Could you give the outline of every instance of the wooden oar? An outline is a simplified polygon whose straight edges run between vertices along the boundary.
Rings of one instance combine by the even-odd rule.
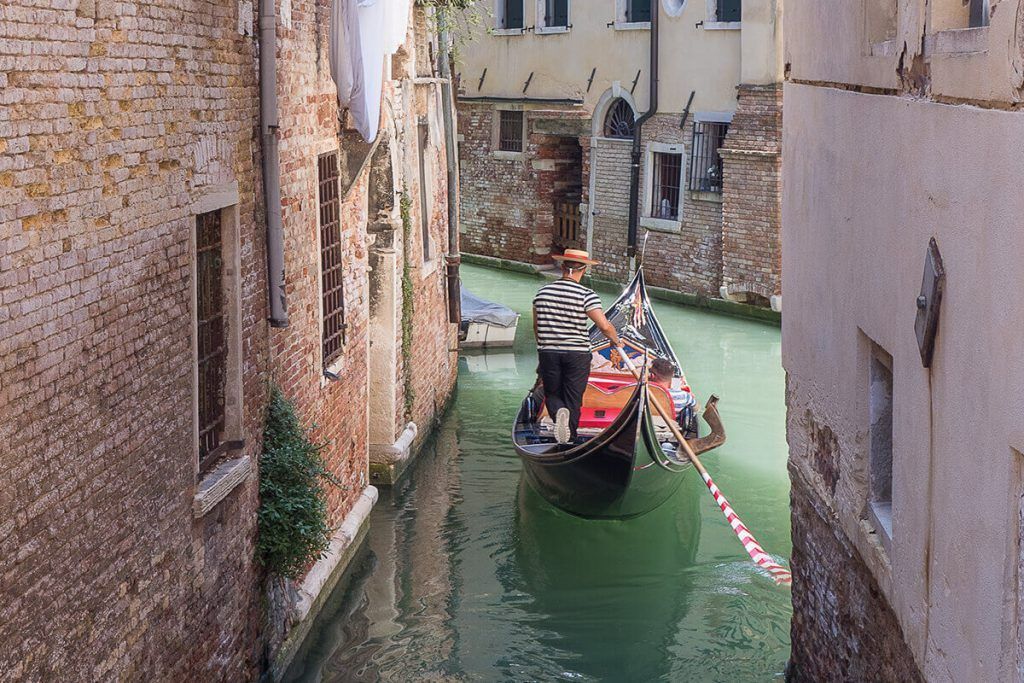
[[[791,585],[792,579],[791,572],[771,558],[738,517],[714,482],[698,457],[689,445],[677,423],[674,415],[667,415],[663,406],[658,401],[648,400],[649,405],[653,406],[669,427],[690,461],[701,476],[735,533],[754,563],[769,572],[778,585]],[[642,381],[641,375],[627,354],[623,352],[622,356],[626,366],[638,381]]]

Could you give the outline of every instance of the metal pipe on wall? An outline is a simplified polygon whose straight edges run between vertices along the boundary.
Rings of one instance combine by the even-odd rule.
[[[285,295],[284,247],[281,206],[280,170],[277,133],[279,128],[276,69],[276,54],[277,50],[275,0],[260,0],[259,13],[260,42],[259,46],[260,108],[262,147],[262,171],[266,220],[267,263],[269,303],[270,307],[269,324],[273,327],[287,327],[289,323]]]
[[[627,254],[630,266],[630,274],[634,273],[637,248],[637,238],[639,218],[639,183],[642,154],[641,141],[643,124],[658,111],[658,55],[660,0],[651,0],[650,57],[650,67],[649,106],[646,112],[635,122],[632,145],[629,210],[629,219],[627,237]]]
[[[447,175],[448,251],[446,258],[446,279],[448,298],[449,323],[461,323],[461,293],[459,270],[460,259],[458,241],[459,216],[458,211],[458,181],[457,152],[454,122],[448,24],[449,16],[445,5],[438,5],[437,11],[439,50],[439,67],[441,79],[443,119],[445,136]]]

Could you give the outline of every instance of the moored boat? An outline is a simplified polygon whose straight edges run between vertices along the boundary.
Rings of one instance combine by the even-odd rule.
[[[669,416],[677,413],[670,388],[648,380],[645,367],[656,358],[665,358],[676,370],[671,389],[690,391],[678,359],[655,316],[644,285],[643,270],[639,271],[606,313],[624,343],[621,350],[612,346],[595,327],[591,330],[592,370],[584,396],[578,437],[575,443],[557,444],[544,404],[540,382],[524,400],[513,427],[513,443],[524,465],[526,479],[548,502],[574,515],[590,518],[628,518],[647,513],[661,505],[673,495],[693,469],[667,426],[650,403],[657,402]],[[686,440],[697,455],[722,445],[726,436],[716,408],[717,398],[711,396],[702,414],[711,432],[706,436]],[[623,353],[641,370],[640,382],[630,373]]]

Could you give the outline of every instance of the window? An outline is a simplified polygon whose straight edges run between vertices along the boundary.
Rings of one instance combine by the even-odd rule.
[[[722,193],[723,169],[723,163],[719,152],[728,131],[729,123],[697,121],[694,123],[688,189],[692,191]]]
[[[629,103],[624,98],[617,98],[610,106],[605,117],[604,128],[604,136],[609,138],[626,139],[632,139],[634,134],[635,114]]]
[[[319,213],[321,267],[322,315],[323,319],[322,342],[322,362],[325,369],[340,356],[345,340],[345,308],[343,278],[344,273],[340,219],[338,156],[336,151],[318,157]]]
[[[967,28],[978,28],[988,26],[991,12],[991,0],[936,0],[930,3],[930,30],[934,32]]]
[[[520,110],[499,110],[498,148],[500,151],[513,152],[523,152],[524,122],[524,113]]]
[[[719,22],[741,22],[741,0],[715,0],[716,4],[716,15],[715,20]]]
[[[892,519],[893,501],[892,490],[893,468],[893,365],[892,356],[876,345],[872,345],[869,375],[869,486],[868,509],[870,519],[883,542],[887,549],[892,540]]]
[[[429,143],[429,126],[427,122],[421,121],[418,126],[419,175],[421,228],[423,262],[429,261],[433,257],[430,230],[431,209],[428,194],[428,186],[431,181],[426,159],[426,155]]]
[[[499,30],[520,31],[524,28],[524,0],[496,0],[495,10],[495,28]]]
[[[637,23],[650,22],[651,18],[651,0],[627,0],[626,9],[626,23]]]
[[[682,153],[653,152],[653,156],[651,209],[651,217],[668,220],[679,220],[680,193],[682,172]]]
[[[199,461],[201,473],[208,471],[222,453],[225,442],[226,412],[227,357],[228,353],[221,214],[219,210],[200,214],[196,218],[196,312],[198,376]]]
[[[569,0],[540,0],[543,4],[543,21],[541,25],[544,28],[569,28]]]

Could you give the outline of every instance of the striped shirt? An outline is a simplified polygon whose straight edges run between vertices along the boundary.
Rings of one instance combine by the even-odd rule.
[[[575,351],[590,352],[590,344],[588,330],[589,319],[587,313],[592,310],[601,308],[600,299],[592,290],[571,280],[563,279],[547,284],[539,290],[533,301],[535,316],[538,349],[542,351]]]

